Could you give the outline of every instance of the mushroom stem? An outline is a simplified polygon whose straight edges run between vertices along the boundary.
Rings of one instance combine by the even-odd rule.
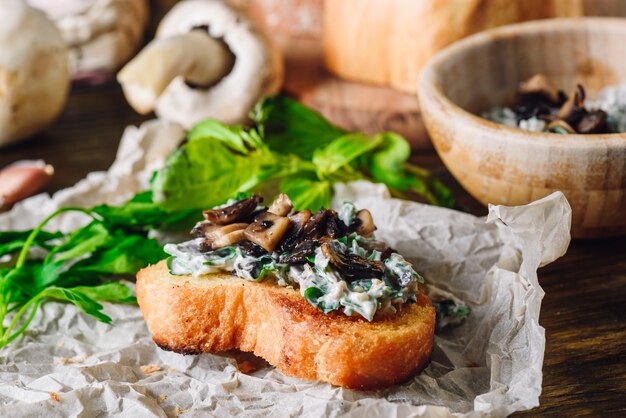
[[[223,42],[213,38],[203,30],[194,30],[184,34],[153,40],[132,60],[118,73],[117,77],[131,106],[139,113],[146,114],[153,110],[158,98],[175,78],[179,76],[183,77],[189,84],[200,87],[213,85],[225,76],[232,70],[234,63],[234,56]]]

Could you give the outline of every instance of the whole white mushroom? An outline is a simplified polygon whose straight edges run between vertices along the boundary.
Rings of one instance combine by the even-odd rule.
[[[60,114],[66,102],[70,84],[70,77],[67,60],[67,48],[57,28],[47,19],[43,13],[28,6],[21,0],[0,0],[0,14],[3,18],[0,27],[0,146],[28,137],[42,130]]]
[[[148,18],[148,0],[27,0],[30,5],[43,11],[56,24],[69,48],[69,59],[70,69],[74,77],[78,79],[93,77],[98,74],[110,74],[118,70],[136,51],[139,47]]]
[[[214,118],[226,123],[239,123],[245,121],[251,108],[264,95],[276,92],[280,88],[283,73],[282,58],[279,52],[242,12],[220,0],[187,0],[179,3],[167,14],[158,27],[156,38],[117,74],[128,101],[135,110],[144,114],[154,110],[159,118],[179,123],[188,129],[203,119]]]

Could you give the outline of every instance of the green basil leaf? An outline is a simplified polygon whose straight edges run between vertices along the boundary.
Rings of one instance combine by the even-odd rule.
[[[233,150],[247,155],[249,151],[245,139],[247,136],[245,129],[241,126],[229,126],[213,119],[207,119],[195,125],[189,133],[187,137],[188,141],[194,141],[200,139],[214,138],[220,141]]]
[[[159,203],[164,210],[171,212],[192,209],[205,209],[222,203],[232,196],[239,192],[249,191],[258,185],[260,168],[267,159],[261,151],[252,151],[246,156],[234,153],[221,142],[211,138],[199,138],[185,144],[171,155],[167,160],[164,168],[158,171],[153,182],[153,195],[155,202]]]
[[[390,188],[405,192],[411,191],[424,197],[430,203],[451,208],[454,204],[454,200],[450,191],[439,181],[433,177],[425,170],[416,168],[407,163],[410,156],[410,146],[403,137],[393,133],[388,132],[379,134],[382,138],[381,146],[368,157],[368,168],[374,180],[385,184]]]
[[[335,139],[323,148],[318,148],[313,155],[313,161],[319,173],[323,176],[331,174],[351,163],[356,159],[374,149],[382,143],[383,139],[382,135],[371,136],[367,136],[361,133],[354,133],[345,135]]]
[[[287,194],[291,199],[295,210],[300,210],[309,209],[314,212],[323,207],[330,207],[332,192],[332,188],[330,183],[326,181],[319,181],[304,177],[287,177],[280,183],[280,191]]]
[[[369,169],[375,179],[383,178],[395,184],[392,187],[404,188],[401,185],[403,180],[401,174],[403,171],[404,165],[408,160],[410,156],[410,146],[406,140],[399,135],[390,132],[386,132],[378,135],[381,146],[371,155]]]
[[[319,113],[296,101],[283,96],[270,96],[261,100],[253,109],[250,116],[257,124],[257,128],[271,150],[285,154],[292,153],[306,160],[311,160],[316,149],[325,146],[338,137],[345,135],[345,131],[332,125]]]

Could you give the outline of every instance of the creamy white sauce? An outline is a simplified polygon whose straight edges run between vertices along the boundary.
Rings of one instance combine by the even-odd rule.
[[[423,283],[423,279],[400,254],[394,253],[384,261],[384,274],[382,278],[364,277],[349,283],[335,270],[320,248],[316,249],[313,264],[291,265],[279,263],[280,255],[276,252],[258,257],[246,256],[239,247],[228,247],[204,253],[200,250],[203,239],[199,238],[179,244],[167,244],[164,249],[171,256],[168,263],[171,273],[177,275],[191,274],[196,277],[218,272],[227,272],[247,280],[257,281],[272,278],[277,285],[298,287],[302,295],[313,305],[326,312],[339,309],[348,315],[360,315],[371,321],[377,311],[396,311],[396,307],[408,301],[415,301],[418,290],[418,283]],[[365,238],[354,233],[336,242],[341,251],[380,261],[382,253],[376,249],[380,244],[372,238]],[[348,207],[341,213],[345,220],[352,221],[355,211]]]

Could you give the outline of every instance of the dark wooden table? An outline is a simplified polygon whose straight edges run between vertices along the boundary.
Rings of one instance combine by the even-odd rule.
[[[544,368],[544,388],[539,408],[514,415],[521,417],[626,416],[626,238],[619,239],[573,242],[566,256],[540,271],[540,282],[546,293],[542,308],[540,322],[546,329],[547,344]],[[19,159],[43,158],[56,167],[56,174],[48,189],[49,193],[72,185],[91,171],[107,169],[112,162],[124,127],[148,119],[135,114],[126,103],[119,87],[113,83],[104,86],[75,88],[63,116],[43,134],[0,151],[0,167]],[[446,170],[434,151],[423,151],[413,157],[416,162],[427,167],[452,188],[462,209],[478,215],[484,215],[487,210],[466,194]]]

